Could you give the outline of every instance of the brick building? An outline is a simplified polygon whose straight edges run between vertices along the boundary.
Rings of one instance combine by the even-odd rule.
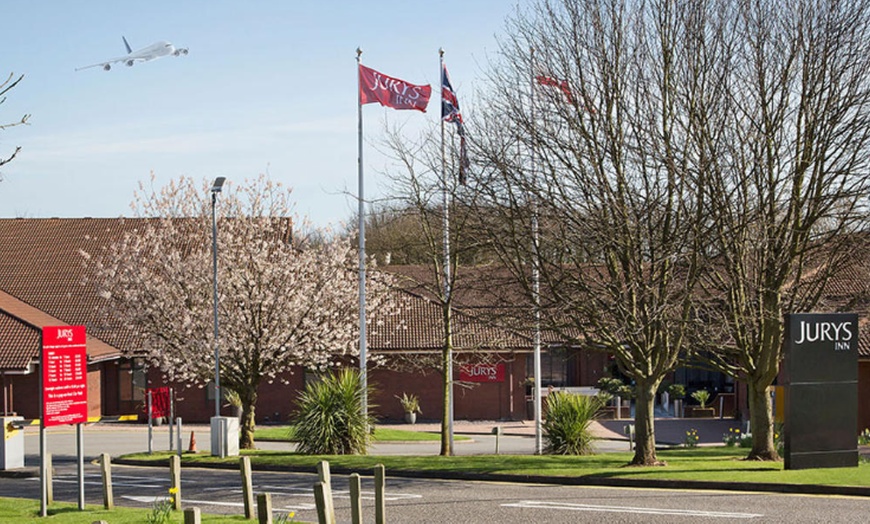
[[[142,412],[145,387],[163,386],[159,373],[147,370],[141,359],[124,357],[136,351],[134,331],[123,326],[100,326],[98,315],[99,298],[94,290],[82,285],[84,268],[81,251],[94,253],[143,226],[143,219],[84,219],[0,219],[0,374],[3,390],[3,411],[33,418],[38,416],[38,364],[40,328],[47,325],[85,324],[88,328],[88,369],[89,415],[107,416]],[[456,419],[531,419],[529,378],[532,374],[532,338],[522,314],[521,298],[513,301],[488,290],[505,288],[490,268],[463,268],[454,291],[455,396],[454,409]],[[432,294],[419,283],[433,280],[424,267],[389,267],[400,276],[401,313],[370,329],[368,344],[372,360],[369,366],[369,382],[377,387],[371,401],[379,418],[397,420],[404,415],[396,396],[408,392],[420,396],[423,419],[441,420],[441,380],[436,363],[442,347],[442,312]],[[568,344],[545,332],[543,336],[542,386],[589,386],[609,372],[608,356]],[[261,386],[257,408],[257,421],[287,421],[294,408],[294,399],[309,377],[299,368],[279,381]],[[214,413],[213,388],[174,386],[178,400],[178,416],[189,422],[204,422]],[[870,334],[866,328],[861,332],[859,378],[859,427],[870,427],[870,350]],[[832,297],[839,303],[855,297],[855,276],[845,275],[832,284]],[[703,384],[724,384],[722,377],[700,376],[693,370],[681,370],[676,375]],[[389,358],[391,366],[378,365],[379,358]]]

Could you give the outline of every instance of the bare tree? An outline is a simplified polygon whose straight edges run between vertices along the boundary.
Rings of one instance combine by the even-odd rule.
[[[548,327],[589,347],[612,352],[621,371],[635,382],[637,443],[633,464],[656,464],[653,398],[662,379],[674,369],[695,316],[692,297],[698,274],[700,197],[689,175],[695,138],[687,132],[688,119],[684,104],[694,101],[687,89],[696,74],[684,65],[692,48],[694,26],[685,9],[670,1],[634,2],[615,0],[544,0],[513,18],[491,74],[492,86],[486,131],[478,131],[478,153],[490,166],[490,207],[505,214],[493,225],[491,237],[529,294],[537,289],[530,268],[536,267],[540,276],[540,293],[531,295],[539,304]]]
[[[240,447],[252,448],[258,387],[263,380],[277,380],[297,366],[319,371],[353,357],[359,335],[356,307],[357,284],[353,269],[354,254],[348,243],[319,236],[315,244],[307,244],[302,225],[292,223],[290,192],[262,176],[256,181],[225,190],[219,206],[218,259],[221,386],[237,392],[242,403]],[[201,187],[185,177],[157,192],[139,193],[135,208],[140,215],[153,218],[143,222],[143,228],[101,253],[84,254],[93,271],[89,280],[101,290],[108,320],[133,326],[142,345],[133,351],[144,356],[170,379],[203,385],[214,377],[214,338],[212,330],[211,219],[207,184]],[[370,278],[368,307],[372,315],[384,312],[388,277],[373,272]]]
[[[23,78],[25,76],[21,75],[16,78],[15,77],[14,73],[10,73],[6,80],[0,83],[0,104],[4,103],[6,99],[6,94],[17,86]],[[13,127],[21,125],[26,125],[30,115],[26,114],[18,121],[5,124],[0,124],[0,131]],[[0,156],[0,167],[12,161],[17,155],[21,148],[19,145],[8,157],[4,157]]]
[[[721,69],[727,89],[706,104],[710,109],[692,124],[703,146],[699,171],[706,173],[708,216],[712,227],[710,253],[715,257],[704,279],[710,301],[708,330],[718,331],[702,338],[715,365],[748,384],[753,445],[750,459],[770,460],[778,457],[774,444],[773,419],[768,389],[778,374],[782,354],[784,313],[810,311],[824,304],[826,286],[831,277],[856,262],[854,254],[865,240],[855,232],[866,230],[870,142],[870,8],[868,1],[801,0],[785,3],[769,0],[737,3],[728,39],[727,69]]]
[[[416,259],[421,261],[427,276],[419,278],[413,283],[417,294],[438,304],[442,314],[443,345],[440,356],[423,359],[416,354],[411,367],[420,370],[422,366],[435,366],[442,378],[443,393],[442,408],[441,455],[452,456],[449,422],[454,383],[451,374],[457,323],[453,313],[457,306],[457,283],[461,282],[461,261],[469,261],[484,252],[468,233],[476,218],[474,203],[477,193],[473,177],[466,186],[460,183],[458,177],[458,149],[447,145],[442,155],[441,142],[436,129],[430,128],[417,140],[404,136],[399,129],[386,129],[383,150],[395,161],[395,166],[386,173],[391,181],[391,197],[403,220],[415,222],[413,228],[417,235],[413,240]],[[445,239],[445,212],[447,212],[447,229],[449,237]],[[392,365],[403,364],[400,359],[392,358]],[[445,248],[449,245],[449,256],[445,256]]]

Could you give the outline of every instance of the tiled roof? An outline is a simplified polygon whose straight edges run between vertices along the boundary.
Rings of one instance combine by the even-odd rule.
[[[12,335],[17,331],[0,329],[0,368],[7,369],[7,365],[17,369],[23,355],[37,356],[39,329],[45,325],[84,324],[88,329],[88,354],[93,361],[118,356],[122,347],[129,342],[130,332],[122,329],[97,330],[99,298],[94,290],[83,285],[84,261],[80,250],[95,252],[142,226],[142,220],[108,219],[87,219],[0,219],[0,312],[16,318],[20,328],[30,331],[28,336]]]
[[[31,326],[4,311],[0,310],[0,357],[0,369],[22,371],[27,369],[29,365],[37,355],[39,344],[39,332]]]
[[[83,285],[84,265],[80,250],[95,254],[124,236],[143,229],[147,219],[0,219],[0,369],[21,369],[35,356],[39,327],[47,322],[87,325],[89,335],[89,353],[92,359],[112,358],[124,350],[135,349],[135,332],[122,326],[103,326],[99,314],[99,297],[94,289]],[[458,351],[476,349],[528,350],[532,346],[528,318],[529,306],[523,294],[507,272],[491,267],[459,267],[454,293],[454,346]],[[399,276],[403,307],[399,316],[382,318],[380,324],[369,327],[369,347],[373,350],[436,351],[442,347],[442,321],[440,308],[429,284],[435,277],[430,268],[423,266],[386,266],[386,270]],[[860,275],[844,272],[831,282],[832,301],[841,304],[851,297],[862,316],[860,354],[864,358],[870,358],[870,322],[866,313],[870,308],[867,287]],[[544,331],[544,344],[560,344],[561,338]]]

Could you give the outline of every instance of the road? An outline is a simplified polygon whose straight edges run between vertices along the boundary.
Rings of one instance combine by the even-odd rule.
[[[457,522],[472,524],[523,522],[571,523],[594,522],[630,523],[721,522],[733,521],[806,523],[831,522],[866,522],[870,501],[860,498],[698,491],[577,487],[469,481],[454,481],[390,478],[387,471],[386,494],[387,522],[408,523],[434,523]],[[185,507],[196,506],[209,513],[242,514],[241,480],[238,471],[186,468],[182,474],[182,500]],[[298,520],[317,522],[313,491],[314,475],[254,471],[254,492],[271,492],[274,510],[294,513]],[[114,504],[147,508],[158,498],[168,496],[169,480],[168,468],[113,466]],[[77,482],[74,463],[62,461],[57,467],[54,489],[55,500],[73,502],[77,500]],[[22,479],[0,478],[0,496],[38,498],[39,478]],[[350,522],[350,515],[347,476],[333,475],[332,483],[338,522]],[[90,504],[101,504],[100,474],[97,466],[88,463],[85,469],[86,500]],[[374,518],[372,477],[362,477],[364,522],[372,522]]]
[[[594,522],[717,522],[731,520],[759,522],[865,522],[870,509],[870,499],[727,492],[608,488],[392,478],[387,470],[387,522],[411,523],[442,522],[482,523],[533,522],[561,523]],[[199,506],[204,512],[243,514],[239,472],[185,467],[182,476],[182,499],[185,506]],[[90,461],[104,451],[113,456],[148,449],[147,433],[140,427],[91,427],[85,429],[86,497],[89,504],[102,504],[99,468]],[[313,493],[314,475],[303,474],[254,472],[255,491],[272,493],[275,511],[295,512],[298,519],[316,523]],[[169,477],[167,468],[143,468],[114,465],[113,474],[116,505],[150,507],[156,498],[168,496]],[[75,435],[71,429],[49,430],[48,445],[57,472],[54,487],[56,500],[73,502],[77,500],[77,480],[75,476]],[[0,496],[39,498],[39,479],[0,478]],[[378,444],[372,454],[438,454],[439,443]],[[347,476],[333,474],[333,489],[339,522],[350,522]],[[473,434],[474,442],[456,442],[457,455],[494,452],[494,436]],[[533,453],[534,440],[530,437],[504,436],[499,439],[502,453]],[[25,441],[26,465],[38,466],[38,431],[27,429]],[[372,478],[363,477],[365,523],[374,521]],[[198,436],[200,453],[208,447],[208,427],[185,427],[183,442],[187,448],[191,430]],[[168,432],[165,426],[155,431],[153,443],[154,450],[168,450]],[[289,449],[289,443],[257,444],[264,448]],[[602,442],[602,445],[626,449],[626,442]]]

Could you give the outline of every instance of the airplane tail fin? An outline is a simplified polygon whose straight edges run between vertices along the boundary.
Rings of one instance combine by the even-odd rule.
[[[132,53],[132,50],[129,44],[124,36],[122,36],[122,38],[123,40],[128,54]]]

